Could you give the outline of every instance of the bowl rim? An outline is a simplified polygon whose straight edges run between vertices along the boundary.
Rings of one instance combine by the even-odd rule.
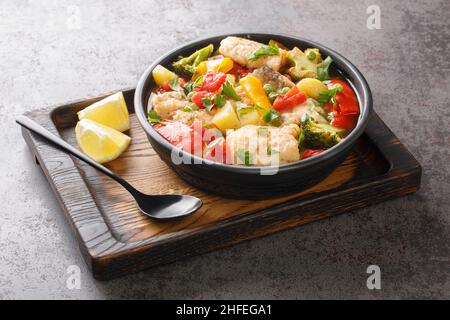
[[[147,104],[143,105],[144,88],[148,79],[151,75],[153,69],[162,61],[182,50],[188,47],[197,49],[206,42],[214,42],[229,36],[234,36],[246,38],[259,37],[266,37],[267,40],[281,38],[288,39],[294,42],[298,41],[306,43],[310,46],[318,48],[322,52],[331,57],[340,70],[339,65],[345,65],[348,69],[346,73],[352,73],[350,83],[357,95],[361,110],[357,125],[345,139],[336,145],[313,157],[291,163],[281,164],[277,166],[277,173],[308,168],[331,159],[350,147],[363,133],[367,125],[371,111],[373,102],[370,88],[366,80],[360,71],[346,58],[336,51],[314,41],[308,39],[287,34],[271,33],[240,32],[238,33],[229,33],[206,37],[183,44],[171,50],[157,58],[144,72],[141,76],[136,87],[134,97],[134,108],[140,125],[149,136],[167,151],[172,152],[175,148],[182,158],[188,160],[189,165],[206,165],[218,170],[230,172],[238,172],[242,174],[260,174],[262,169],[267,170],[275,166],[244,166],[224,164],[208,160],[185,151],[173,145],[159,134],[147,120],[147,112],[146,108]],[[354,88],[355,83],[361,84],[362,94]]]

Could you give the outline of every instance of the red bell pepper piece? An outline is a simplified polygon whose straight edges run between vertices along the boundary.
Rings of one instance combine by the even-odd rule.
[[[209,71],[204,74],[202,79],[202,83],[194,88],[194,91],[203,91],[214,92],[220,89],[223,83],[225,82],[226,78],[226,74],[222,72]]]
[[[301,157],[301,159],[306,159],[314,156],[321,153],[322,152],[326,150],[322,149],[306,149],[302,152]]]
[[[276,98],[273,104],[274,109],[278,110],[278,111],[295,107],[296,106],[303,103],[307,100],[307,95],[299,90],[296,86],[294,86],[285,94]]]
[[[339,84],[343,87],[343,91],[336,95],[336,109],[343,115],[358,115],[360,111],[359,110],[359,106],[358,101],[356,95],[353,90],[349,85],[349,84],[342,80],[336,79],[332,79],[329,85],[330,90],[335,84]]]
[[[349,132],[354,128],[357,122],[358,116],[359,115],[345,115],[334,111],[333,116],[333,120],[331,121],[331,125],[336,127],[346,129],[348,133]]]

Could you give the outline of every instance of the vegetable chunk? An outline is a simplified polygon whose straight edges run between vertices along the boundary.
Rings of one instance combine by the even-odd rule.
[[[265,126],[247,125],[230,133],[227,137],[227,145],[231,154],[231,160],[233,164],[249,165],[272,165],[282,163],[294,162],[300,159],[300,153],[298,147],[298,137],[299,127],[295,125],[277,128]]]
[[[186,98],[183,92],[171,91],[170,92],[166,92],[159,94],[153,94],[151,99],[151,103],[153,107],[153,109],[161,118],[165,119],[169,118],[174,114],[176,110],[181,109],[188,106],[190,103]]]
[[[222,132],[224,132],[228,129],[235,129],[240,127],[240,122],[234,106],[229,100],[214,116],[212,120],[212,123],[218,127]]]
[[[319,51],[307,51],[313,49],[309,49],[304,52],[296,47],[287,53],[287,58],[288,62],[293,66],[287,70],[292,79],[296,81],[305,78],[315,78],[317,75],[317,70],[318,64],[322,61]],[[311,52],[314,52],[314,59],[310,59],[311,55]]]
[[[178,72],[190,74],[194,74],[198,65],[203,61],[207,60],[212,53],[214,48],[212,44],[196,51],[188,57],[181,58],[177,61],[172,64],[173,66]]]
[[[258,68],[264,65],[276,71],[280,70],[284,63],[285,50],[279,48],[279,55],[271,55],[261,56],[255,60],[251,59],[253,53],[259,49],[263,48],[263,44],[250,40],[242,38],[230,36],[222,40],[219,49],[220,54],[229,57],[241,65],[253,68]]]
[[[263,67],[258,68],[253,71],[252,75],[259,79],[263,85],[268,84],[273,88],[273,91],[277,91],[282,89],[282,88],[286,87],[290,88],[294,86],[294,83],[290,79],[278,72],[266,66],[261,66]]]
[[[303,133],[305,137],[305,141],[309,147],[314,148],[321,149],[325,149],[330,148],[340,142],[345,133],[345,130],[331,126],[331,125],[321,123],[321,124],[314,122],[314,119],[307,114],[305,114],[302,119],[301,125]]]

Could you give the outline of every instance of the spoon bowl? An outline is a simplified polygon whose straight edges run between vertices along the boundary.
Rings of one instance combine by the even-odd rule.
[[[185,195],[157,195],[159,196],[141,194],[141,195],[135,198],[137,206],[143,214],[155,219],[173,219],[185,216],[195,212],[202,206],[202,201],[196,197]]]

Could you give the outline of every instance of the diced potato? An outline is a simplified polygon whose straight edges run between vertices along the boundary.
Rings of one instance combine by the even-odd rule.
[[[152,70],[152,75],[156,84],[160,86],[164,83],[164,82],[169,81],[177,77],[175,73],[160,65],[158,65]]]
[[[313,78],[305,78],[301,80],[297,83],[297,85],[298,89],[303,92],[308,96],[312,98],[317,100],[321,91],[326,90],[327,90],[327,86],[321,81],[317,79]]]
[[[241,126],[250,125],[259,125],[261,122],[261,117],[260,113],[257,110],[253,109],[255,110],[245,111],[239,113],[239,117]]]
[[[212,123],[218,127],[222,132],[226,132],[227,129],[238,129],[241,125],[237,114],[235,108],[231,102],[227,100],[227,103],[223,107],[219,109],[212,119]]]

